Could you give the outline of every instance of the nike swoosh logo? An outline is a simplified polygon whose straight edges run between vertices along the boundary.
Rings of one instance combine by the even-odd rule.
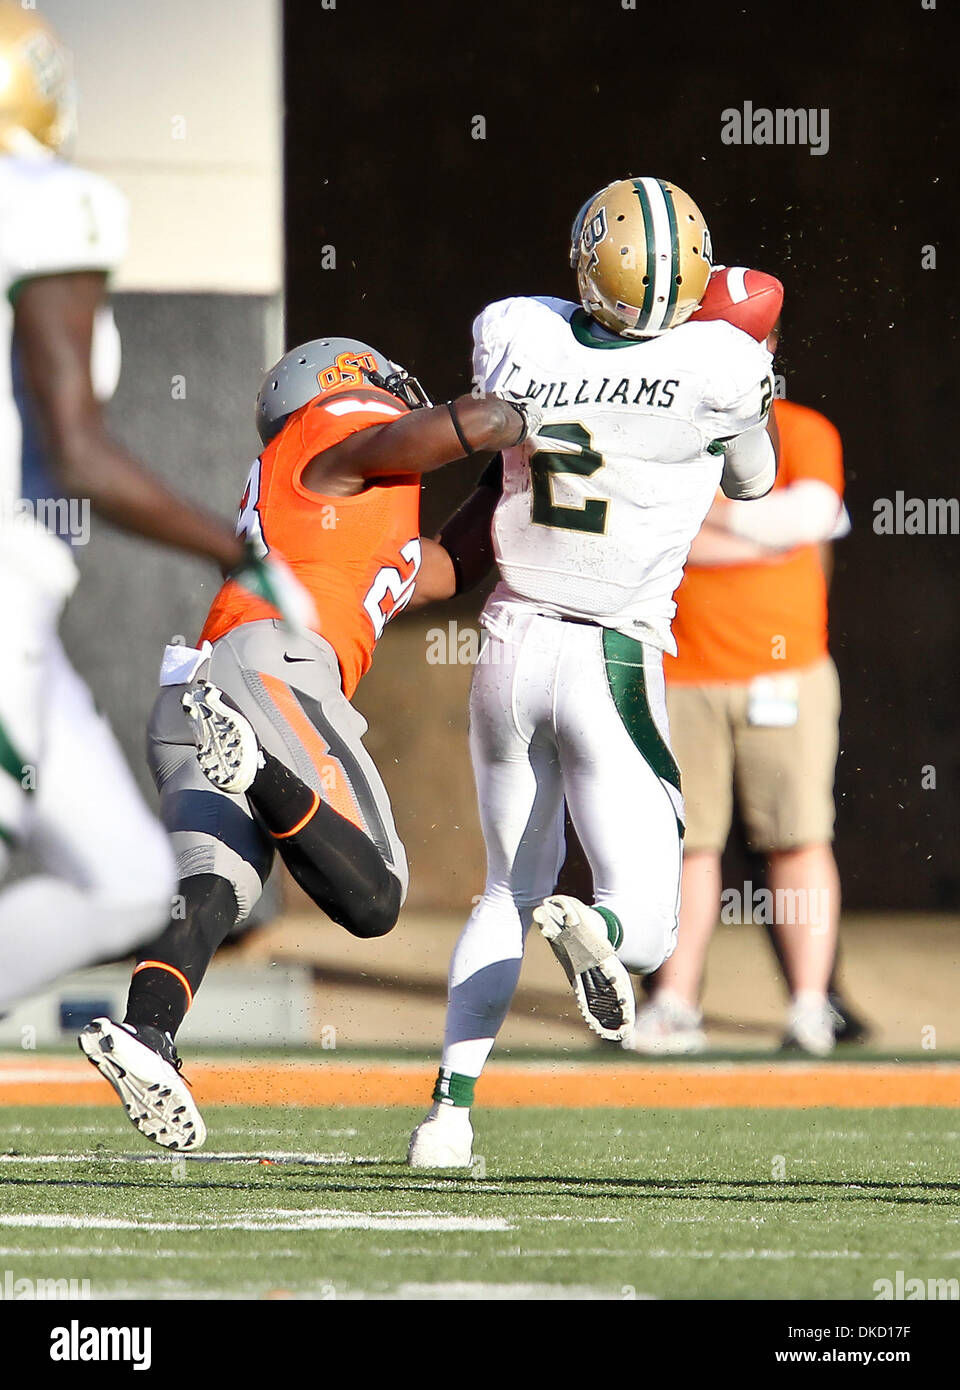
[[[302,658],[292,657],[285,653],[283,653],[283,661],[290,663],[299,662],[309,662],[315,660],[312,658]]]

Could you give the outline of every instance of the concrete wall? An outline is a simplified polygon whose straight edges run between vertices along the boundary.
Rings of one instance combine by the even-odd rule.
[[[37,8],[53,23],[74,54],[80,101],[76,161],[106,175],[124,191],[131,203],[131,251],[115,283],[119,289],[276,293],[282,284],[282,123],[279,0],[39,0]]]

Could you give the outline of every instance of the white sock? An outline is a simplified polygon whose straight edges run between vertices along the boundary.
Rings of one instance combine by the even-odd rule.
[[[798,991],[793,995],[792,1004],[797,1008],[809,1009],[826,1007],[827,1003],[826,992],[806,989]]]

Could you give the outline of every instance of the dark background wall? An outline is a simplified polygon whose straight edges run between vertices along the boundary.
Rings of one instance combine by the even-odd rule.
[[[844,687],[843,749],[838,773],[840,857],[847,903],[856,907],[960,908],[957,560],[957,536],[877,536],[872,529],[874,499],[895,495],[954,496],[960,491],[949,386],[957,355],[952,31],[947,5],[926,11],[919,0],[875,5],[644,3],[628,10],[617,0],[545,5],[365,4],[286,0],[288,343],[329,332],[365,337],[414,370],[441,399],[468,382],[469,322],[485,302],[511,293],[571,293],[565,242],[572,215],[588,193],[613,178],[641,172],[669,176],[694,195],[708,218],[718,261],[759,265],[786,285],[785,332],[779,367],[791,396],[826,412],[844,438],[853,534],[837,548],[831,639]],[[758,106],[829,109],[829,153],[818,157],[802,147],[724,146],[720,113],[747,100]],[[378,690],[434,678],[430,666],[409,667],[406,643],[391,637],[378,657]],[[468,490],[471,470],[449,468],[427,484],[424,521],[430,527]],[[921,247],[937,246],[937,270],[921,269]],[[934,765],[937,789],[921,789],[922,766]],[[335,247],[336,269],[319,267],[324,245]],[[486,139],[471,138],[476,115],[486,122]]]

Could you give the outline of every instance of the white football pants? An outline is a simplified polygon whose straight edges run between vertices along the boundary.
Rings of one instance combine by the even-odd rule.
[[[595,903],[614,911],[624,930],[619,956],[629,970],[643,974],[657,969],[675,947],[680,884],[682,803],[676,766],[670,753],[660,651],[598,627],[539,615],[520,603],[497,603],[484,620],[489,632],[475,670],[470,699],[470,744],[488,860],[485,889],[452,954],[443,1065],[466,1076],[478,1076],[508,1009],[517,982],[532,909],[553,892],[564,855],[563,814],[565,802],[592,869]]]
[[[42,870],[0,892],[0,1013],[66,972],[127,953],[161,932],[169,917],[176,878],[174,858],[161,824],[150,814],[106,720],[97,712],[90,692],[69,664],[55,632],[65,587],[39,581],[0,549],[0,574],[5,600],[0,616],[0,872],[7,863],[4,841],[25,845]],[[53,558],[47,575],[60,563]]]

